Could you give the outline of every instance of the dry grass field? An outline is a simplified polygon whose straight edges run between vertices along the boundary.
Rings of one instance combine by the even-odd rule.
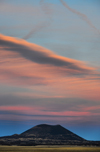
[[[72,147],[71,146],[67,147],[68,146],[64,147],[66,146],[34,146],[36,147],[28,146],[0,146],[0,152],[100,152],[100,147],[80,147],[76,146]]]

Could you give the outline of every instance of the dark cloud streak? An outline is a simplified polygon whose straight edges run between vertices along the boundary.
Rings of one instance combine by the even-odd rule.
[[[5,50],[19,53],[21,56],[33,62],[40,64],[44,64],[51,65],[59,67],[62,67],[66,69],[75,70],[78,72],[81,72],[81,74],[86,74],[90,72],[91,70],[86,67],[82,67],[79,65],[73,60],[68,60],[67,58],[63,59],[63,58],[54,54],[48,50],[44,48],[33,44],[28,43],[28,45],[24,45],[25,44],[21,43],[21,40],[17,40],[18,42],[16,43],[12,41],[5,40],[1,38],[0,41],[0,45],[2,48],[3,46]],[[30,44],[30,47],[29,45]],[[34,46],[31,46],[32,45]]]
[[[23,37],[23,39],[27,40],[28,39],[32,37],[32,36],[40,31],[44,28],[48,26],[49,25],[46,21],[46,24],[44,21],[43,23],[37,24],[28,34]]]
[[[49,26],[50,26],[50,25],[52,21],[52,15],[51,17],[52,8],[51,10],[49,4],[45,3],[44,4],[44,0],[40,0],[40,5],[44,13],[47,17],[48,20],[45,21],[37,24],[28,34],[23,37],[23,39],[25,39],[26,40],[30,38],[43,29]]]
[[[92,23],[85,14],[81,14],[83,13],[77,11],[77,10],[71,8],[62,0],[59,1],[68,9],[68,10],[77,15],[83,20],[93,29],[100,34],[100,32]]]
[[[49,6],[52,4],[45,3],[45,1],[44,0],[40,0],[40,5],[44,13],[50,21],[50,22],[53,21],[52,19],[52,15],[53,9]]]

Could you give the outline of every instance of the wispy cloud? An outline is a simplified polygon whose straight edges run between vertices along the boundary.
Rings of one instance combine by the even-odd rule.
[[[50,3],[45,2],[45,0],[40,0],[40,5],[44,13],[51,22],[52,20],[52,14],[53,10]]]
[[[27,40],[28,39],[32,37],[33,35],[34,37],[34,34],[38,33],[40,31],[44,28],[50,25],[48,24],[50,23],[44,22],[42,23],[40,23],[35,26],[28,34],[23,37],[23,39]]]
[[[65,120],[72,122],[76,120],[78,121],[82,120],[82,122],[87,120],[89,119],[93,121],[96,121],[97,123],[97,120],[95,120],[95,116],[99,118],[100,117],[100,113],[93,113],[89,111],[64,111],[58,112],[50,111],[46,111],[50,109],[46,109],[42,107],[35,107],[37,106],[32,107],[26,106],[28,107],[24,106],[1,106],[0,109],[1,113],[0,116],[0,120],[11,120],[18,121],[16,120],[20,121],[35,120],[50,120],[48,121],[52,120],[65,122]]]
[[[61,112],[47,111],[50,110],[46,108],[46,109],[42,107],[34,107],[36,106],[32,107],[33,106],[30,107],[26,106],[28,107],[22,106],[0,106],[0,111],[8,111],[15,112],[13,111],[18,112],[24,114],[35,115],[39,115],[46,116],[44,115],[51,116],[88,116],[89,115],[90,117],[91,113],[87,111],[86,112],[84,111],[61,111]]]
[[[68,10],[77,15],[83,20],[93,29],[100,34],[100,32],[92,23],[85,14],[82,13],[77,11],[78,10],[73,9],[70,7],[68,5],[65,1],[61,0],[60,1]]]
[[[36,25],[28,34],[23,37],[23,39],[27,40],[28,39],[32,37],[33,35],[34,37],[34,34],[38,33],[38,32],[47,27],[50,26],[50,25],[52,21],[52,10],[50,6],[50,4],[44,2],[44,0],[40,0],[40,5],[43,11],[47,18],[44,22],[41,22]]]
[[[86,120],[90,120],[98,122],[98,120],[100,116],[100,106],[99,102],[94,100],[95,101],[89,100],[85,100],[81,98],[40,98],[37,97],[37,98],[26,97],[23,95],[22,97],[14,96],[9,96],[11,95],[6,96],[0,95],[0,100],[4,102],[1,103],[0,110],[0,120],[3,120],[3,118],[6,120],[13,120],[11,119],[15,117],[15,121],[19,120],[23,120],[23,118],[27,121],[28,119],[32,120],[36,120],[36,118],[42,120],[48,120],[50,117],[51,121],[52,119],[60,121],[61,118],[63,123],[68,117],[70,121],[73,122],[73,120],[80,120],[84,121]],[[97,120],[94,119],[97,117]],[[79,91],[78,93],[80,93]],[[25,118],[26,116],[26,120]]]

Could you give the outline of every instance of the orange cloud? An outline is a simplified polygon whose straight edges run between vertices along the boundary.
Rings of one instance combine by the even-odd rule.
[[[76,60],[63,57],[59,56],[55,54],[51,51],[47,49],[42,47],[35,44],[29,43],[26,41],[21,39],[17,39],[15,38],[2,35],[0,35],[0,47],[4,47],[2,48],[7,51],[12,51],[14,54],[14,52],[17,53],[22,57],[26,59],[35,63],[36,63],[44,65],[48,65],[56,67],[62,67],[66,70],[71,70],[71,73],[70,71],[66,71],[69,73],[74,74],[74,72],[76,72],[75,75],[76,73],[79,74],[86,74],[90,72],[92,72],[90,71],[94,69],[87,66],[82,62]]]
[[[19,85],[20,84],[25,84],[29,85],[34,84],[45,84],[43,85],[53,82],[51,81],[57,77],[66,76],[70,75],[74,76],[85,75],[83,74],[87,75],[94,72],[94,68],[86,66],[83,62],[72,59],[59,56],[55,54],[51,51],[47,49],[42,47],[35,44],[30,43],[24,40],[11,37],[7,36],[5,36],[1,34],[0,37],[0,52],[1,56],[0,65],[0,80],[3,81],[7,82],[9,80],[10,83],[15,83]]]
[[[100,86],[100,77],[99,72],[95,71],[95,69],[91,67],[89,67],[83,62],[68,58],[56,55],[51,51],[35,44],[30,43],[24,40],[11,37],[2,35],[0,35],[0,81],[5,84],[9,83],[11,85],[21,85],[30,86],[33,92],[21,93],[23,97],[24,95],[25,94],[33,97],[35,95],[41,97],[45,96],[46,97],[58,97],[58,96],[70,98],[82,98],[96,100],[100,100],[100,92],[99,94]],[[16,94],[20,96],[20,92],[18,93]],[[33,93],[35,88],[35,93]]]

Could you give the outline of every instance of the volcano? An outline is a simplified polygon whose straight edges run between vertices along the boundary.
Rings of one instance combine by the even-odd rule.
[[[40,124],[42,125],[38,125],[26,131],[21,134],[20,135],[20,136],[25,137],[31,137],[45,139],[50,139],[59,140],[57,139],[62,140],[77,140],[81,141],[84,140],[84,139],[75,134],[61,126],[62,125],[54,125]]]
[[[24,132],[18,135],[19,134],[15,134],[11,136],[8,136],[0,137],[0,145],[21,145],[25,146],[42,145],[95,145],[100,146],[100,142],[88,141],[77,135],[65,128],[60,125],[54,125],[43,124],[32,127],[31,129],[27,130]]]

